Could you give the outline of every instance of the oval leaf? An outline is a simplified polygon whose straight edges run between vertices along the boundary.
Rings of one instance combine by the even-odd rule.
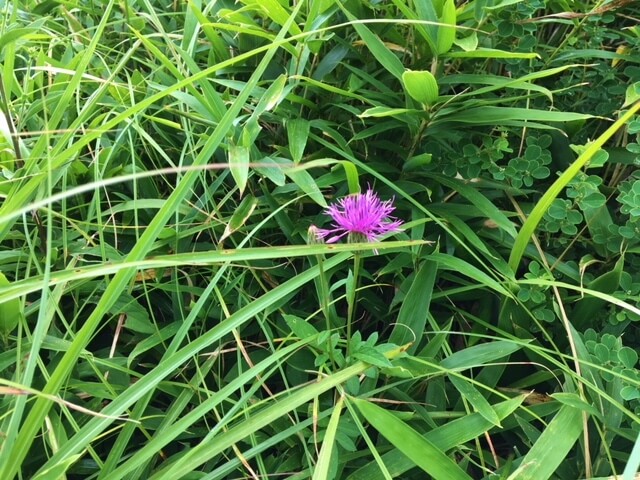
[[[240,145],[229,145],[229,167],[232,175],[240,191],[241,196],[245,188],[248,179],[249,163],[249,159],[250,157],[249,150],[246,146]]]
[[[438,30],[437,45],[437,51],[439,55],[441,55],[449,51],[454,43],[456,31],[455,29],[456,23],[456,8],[454,0],[446,0],[443,6],[442,15],[440,18],[440,22],[445,25],[439,26]]]
[[[406,91],[413,99],[428,107],[438,100],[438,85],[434,76],[428,71],[414,71],[408,70],[403,73],[402,77],[402,81]]]

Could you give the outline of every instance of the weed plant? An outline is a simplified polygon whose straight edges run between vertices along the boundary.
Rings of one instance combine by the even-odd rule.
[[[392,479],[530,479],[633,478],[640,464],[640,370],[638,366],[640,296],[640,6],[630,0],[346,0],[82,1],[0,1],[0,479]],[[358,221],[336,220],[337,211],[358,204]],[[380,211],[360,211],[363,192]]]

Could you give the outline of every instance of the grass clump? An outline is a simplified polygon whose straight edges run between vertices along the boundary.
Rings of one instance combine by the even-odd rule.
[[[0,26],[0,344],[0,479],[159,478],[465,479],[632,478],[639,464],[640,372],[638,365],[640,178],[637,174],[640,97],[638,7],[634,2],[488,1],[256,1],[161,4],[157,2],[2,3]]]

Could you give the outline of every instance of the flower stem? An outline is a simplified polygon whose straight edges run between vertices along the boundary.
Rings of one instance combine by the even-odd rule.
[[[330,303],[330,297],[327,278],[324,269],[324,255],[316,255],[316,258],[319,271],[319,275],[317,280],[316,287],[319,292],[320,304],[325,320],[326,331],[329,333],[332,329],[332,320],[334,317]],[[333,353],[331,342],[331,335],[329,334],[327,338],[326,346],[326,350],[330,360],[334,367],[337,366]]]
[[[349,355],[350,345],[352,333],[352,325],[355,312],[356,296],[361,260],[361,256],[359,252],[354,252],[354,264],[352,285],[347,287],[347,297],[348,307],[346,328],[347,346],[347,358]]]
[[[327,332],[331,331],[331,322],[329,304],[329,293],[327,281],[323,267],[324,255],[316,255],[319,271],[319,280],[320,300],[321,308],[323,312],[325,319]]]

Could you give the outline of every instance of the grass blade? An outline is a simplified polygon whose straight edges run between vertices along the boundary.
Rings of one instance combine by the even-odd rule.
[[[467,480],[471,479],[458,465],[441,450],[428,440],[388,411],[368,401],[359,399],[352,399],[367,421],[389,441],[421,469],[437,480]]]
[[[413,354],[418,347],[426,324],[432,294],[438,269],[436,262],[430,261],[425,261],[420,268],[404,300],[399,313],[397,322],[390,336],[389,341],[398,345],[402,345],[413,341],[413,343],[408,350],[408,354]]]
[[[566,186],[611,137],[631,119],[640,109],[640,102],[636,102],[630,109],[625,112],[622,116],[591,144],[586,149],[553,184],[536,204],[520,230],[515,240],[514,245],[509,258],[509,264],[514,272],[517,270],[527,245],[539,223],[553,201]]]
[[[335,439],[344,401],[344,397],[342,395],[335,406],[330,419],[329,424],[325,433],[322,445],[316,466],[313,475],[312,480],[323,480],[328,478],[329,471],[331,464],[331,457],[333,452],[336,439]]]
[[[565,405],[560,410],[542,433],[536,442],[524,458],[519,468],[510,476],[508,480],[545,480],[551,477],[560,464],[564,459],[582,432],[582,412],[578,409]]]

